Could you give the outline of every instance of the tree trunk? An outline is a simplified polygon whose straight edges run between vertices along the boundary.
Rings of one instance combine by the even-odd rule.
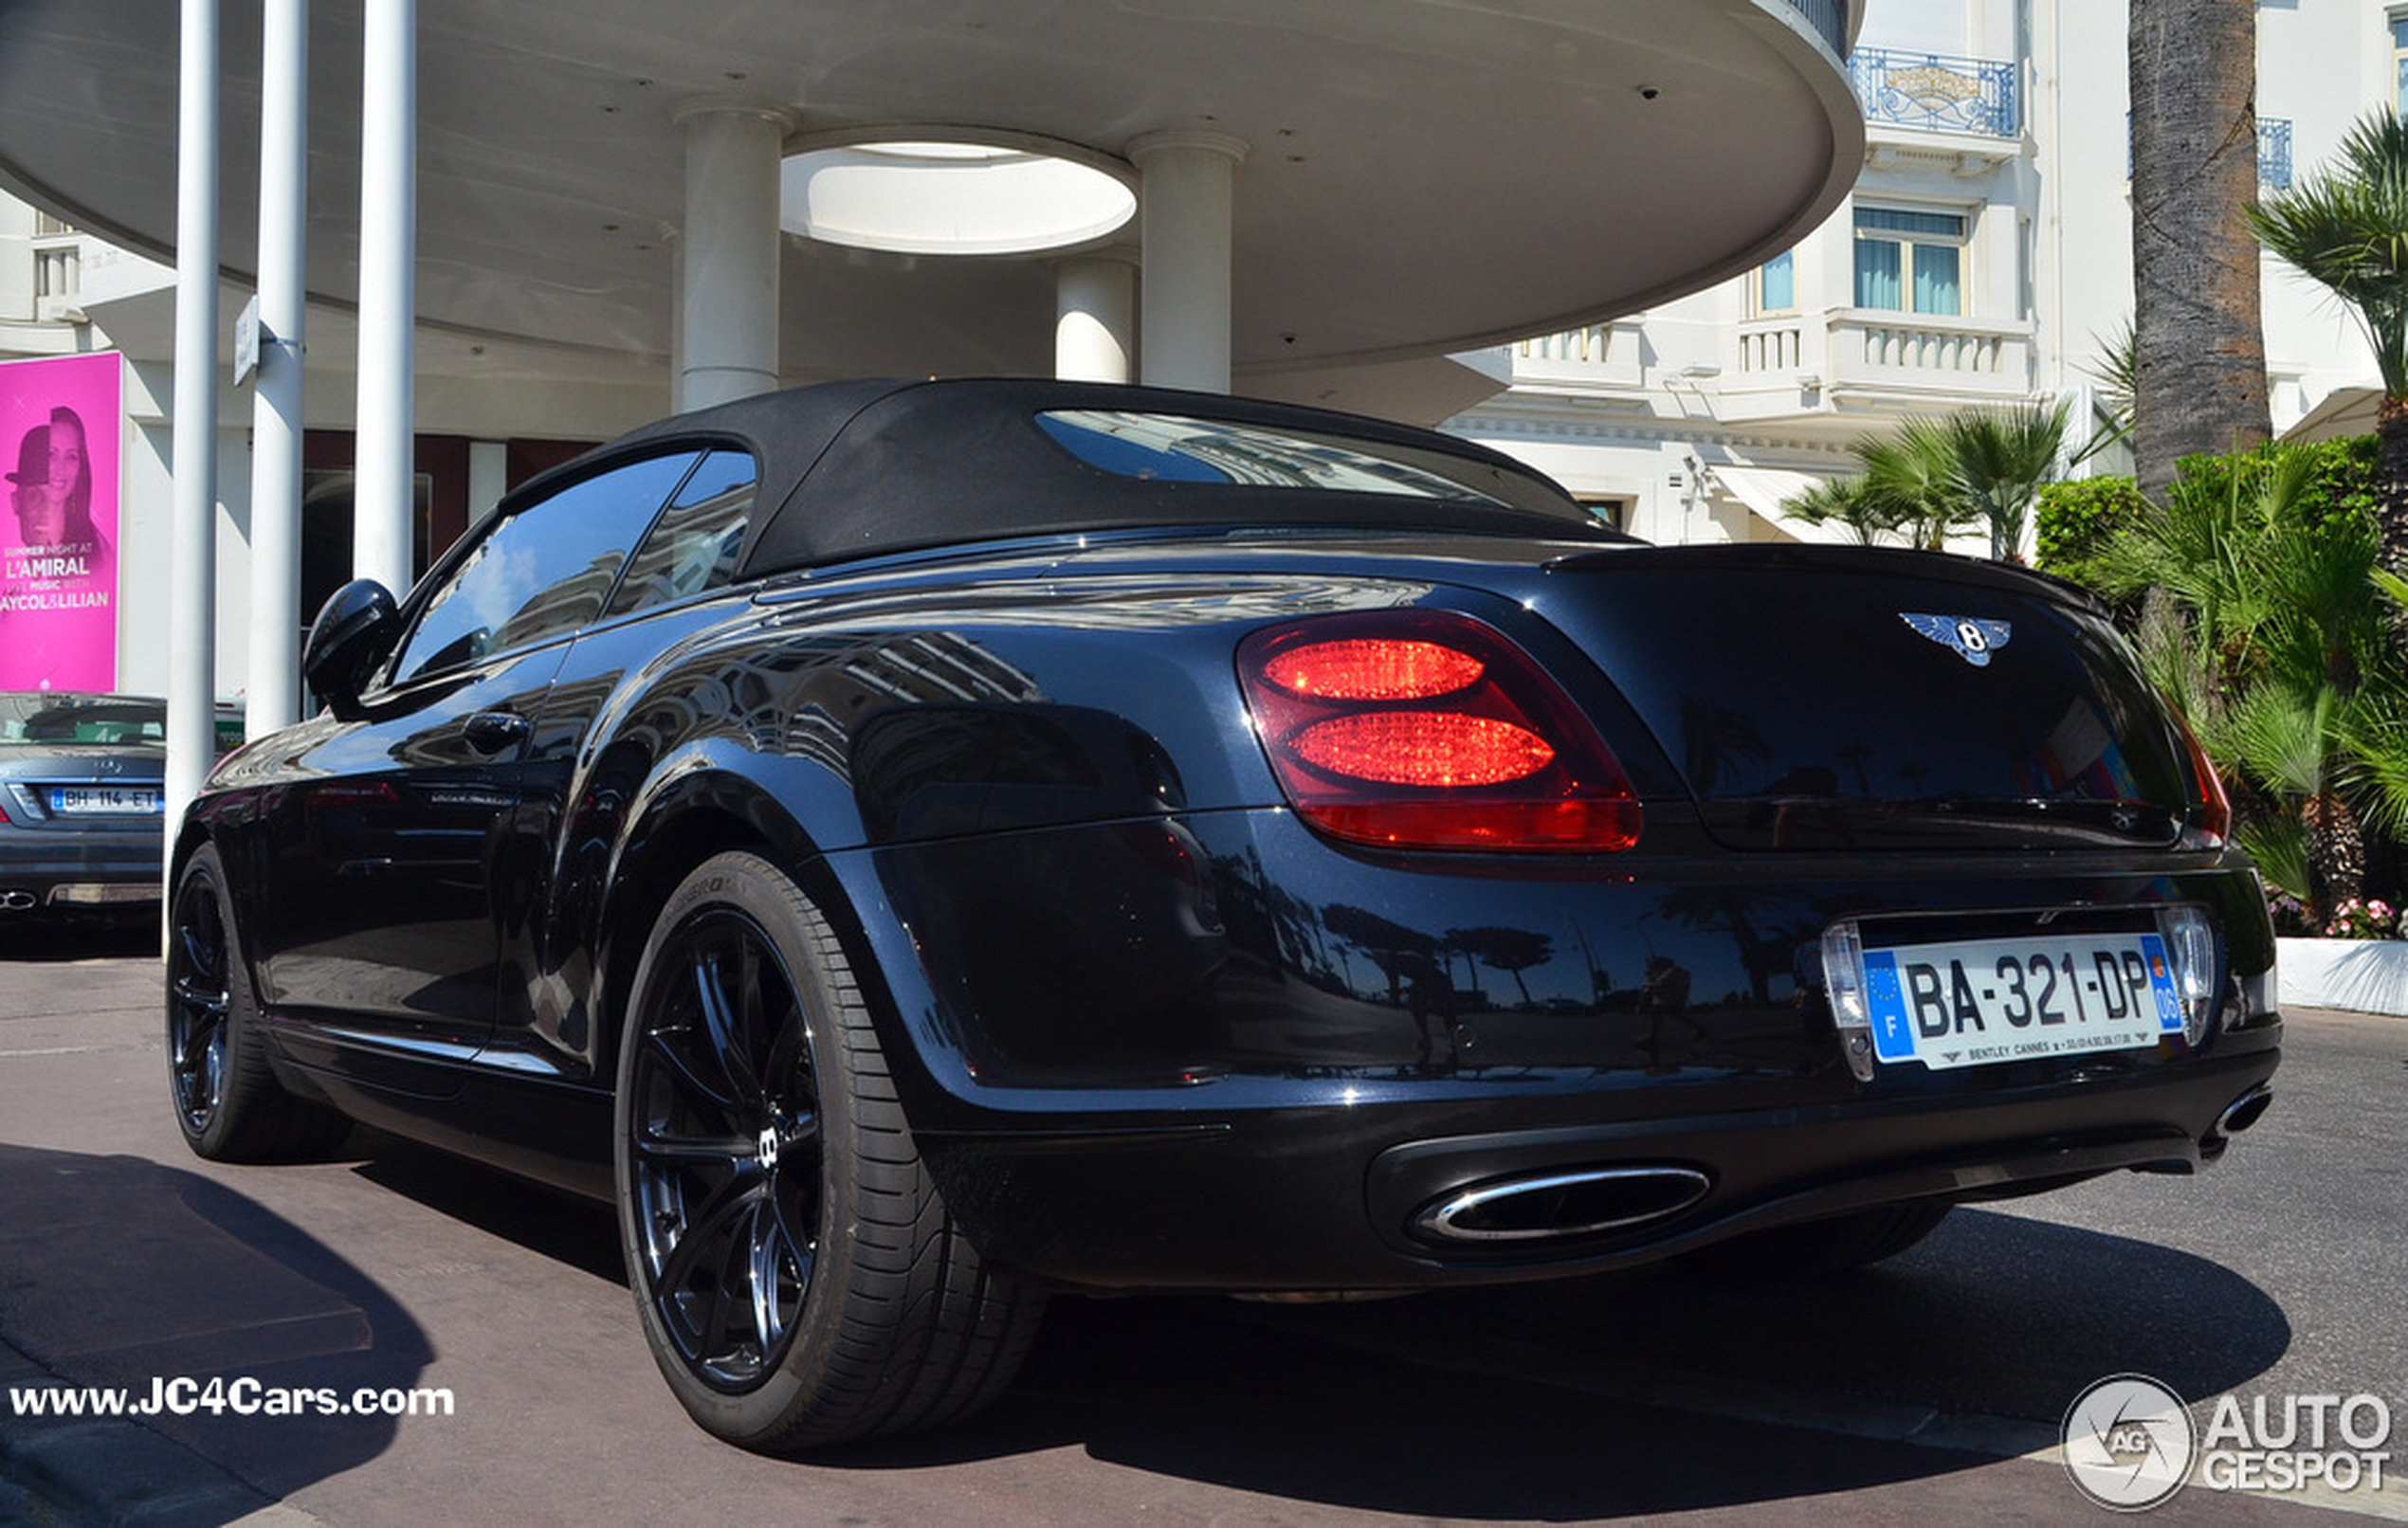
[[[2130,0],[2128,42],[2135,295],[2134,445],[2139,486],[2151,498],[2162,497],[2180,456],[2252,448],[2271,435],[2260,299],[2259,246],[2240,212],[2257,194],[2257,139],[2254,103],[2256,0]]]
[[[2377,423],[2378,448],[2374,488],[2380,565],[2394,574],[2408,580],[2408,399],[2385,395],[2379,405]],[[2408,607],[2395,601],[2384,602],[2391,650],[2399,674],[2408,674]]]
[[[2329,792],[2306,796],[2300,808],[2308,846],[2309,914],[2320,932],[2344,901],[2362,897],[2365,878],[2365,843],[2355,815],[2342,798]]]

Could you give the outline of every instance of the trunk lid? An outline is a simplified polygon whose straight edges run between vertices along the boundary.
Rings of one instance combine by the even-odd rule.
[[[2018,569],[1951,556],[1881,549],[1734,546],[1611,549],[1551,562],[1537,611],[1584,648],[1638,714],[1694,798],[1709,835],[1734,849],[1993,848],[2163,847],[2178,842],[2198,796],[2180,730],[2104,614],[2071,587]]]

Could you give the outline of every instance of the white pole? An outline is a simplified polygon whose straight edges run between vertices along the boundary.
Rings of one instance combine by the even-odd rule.
[[[402,592],[413,577],[414,474],[413,443],[416,0],[364,0],[357,429],[356,465],[354,572]]]
[[[681,411],[776,391],[779,363],[780,178],[783,140],[796,118],[782,106],[740,98],[704,98],[683,103],[675,114],[685,134],[684,224],[679,260],[679,367],[676,408]]]
[[[219,20],[216,0],[181,0],[175,351],[173,370],[172,595],[164,828],[171,847],[185,807],[198,794],[214,758],[215,628],[219,213],[218,209]]]
[[[1136,279],[1135,265],[1128,260],[1104,255],[1071,258],[1063,262],[1057,272],[1056,375],[1062,379],[1119,383],[1131,381]]]
[[[1244,141],[1218,133],[1176,131],[1149,134],[1132,143],[1129,156],[1141,173],[1141,222],[1144,267],[1140,304],[1140,357],[1141,377],[1147,384],[1225,392],[1231,385],[1234,172],[1248,151]]]
[[[265,0],[264,9],[258,282],[263,337],[254,400],[246,734],[255,737],[297,720],[299,701],[301,466],[302,463],[307,56],[307,0]]]

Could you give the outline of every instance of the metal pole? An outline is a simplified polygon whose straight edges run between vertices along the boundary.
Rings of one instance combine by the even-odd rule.
[[[356,574],[378,579],[398,593],[408,588],[413,576],[414,475],[413,444],[416,0],[364,0],[358,384],[354,559]]]
[[[214,758],[218,304],[219,13],[216,0],[181,0],[175,355],[173,369],[172,593],[164,828],[171,846],[185,806],[197,795]]]
[[[301,464],[302,460],[307,58],[307,0],[265,0],[264,9],[258,282],[263,337],[254,401],[246,735],[254,737],[297,720],[299,700]]]

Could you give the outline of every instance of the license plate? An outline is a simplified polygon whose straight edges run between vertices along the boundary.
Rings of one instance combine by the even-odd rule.
[[[1876,1058],[1885,1064],[1916,1061],[1938,1069],[2156,1045],[2162,1035],[2181,1032],[2184,1018],[2162,938],[2158,934],[2080,935],[1936,943],[1869,949],[1865,955],[1866,984]]]
[[[50,810],[59,815],[157,815],[163,811],[163,792],[155,788],[123,787],[56,787],[50,791]]]

